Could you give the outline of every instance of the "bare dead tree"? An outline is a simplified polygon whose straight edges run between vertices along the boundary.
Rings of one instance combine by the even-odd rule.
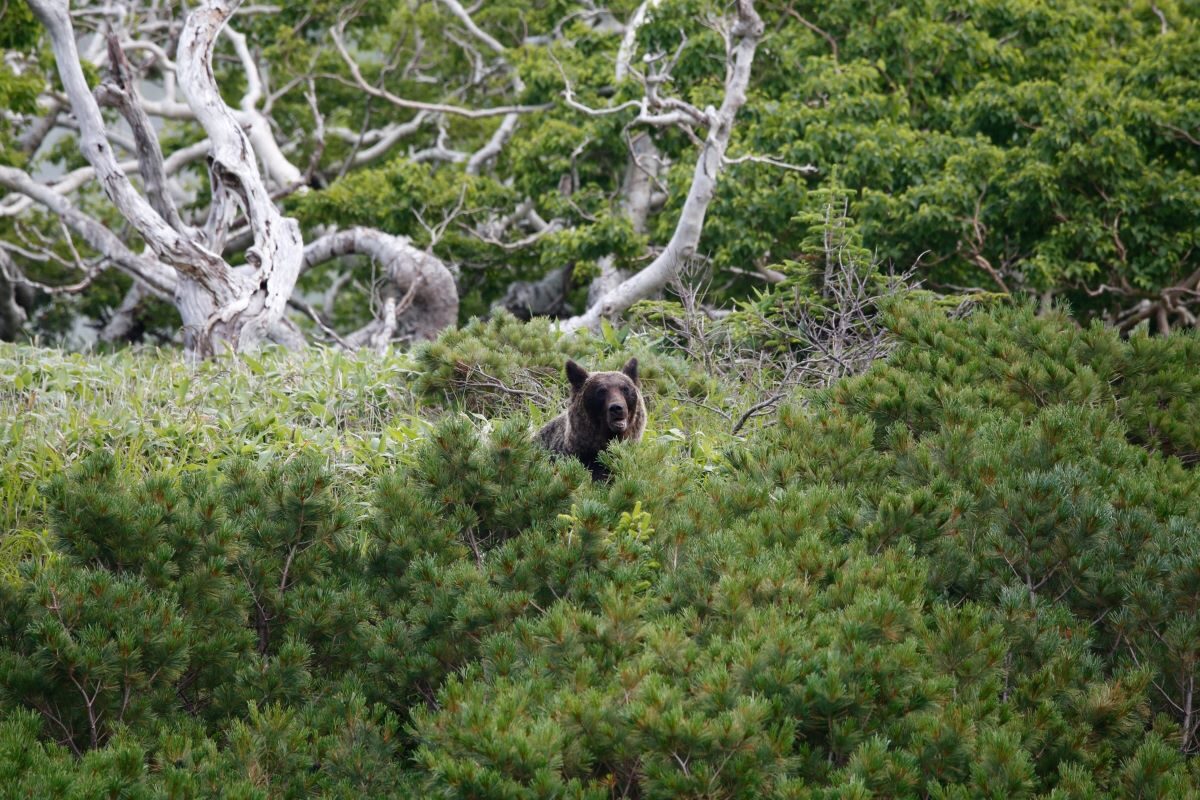
[[[618,204],[636,233],[644,233],[651,211],[665,201],[666,193],[660,187],[659,177],[668,165],[648,132],[639,131],[629,137],[628,146],[630,156],[620,190]],[[587,302],[589,307],[593,306],[628,278],[628,273],[615,267],[615,259],[611,256],[604,256],[598,262],[599,274],[589,287]],[[618,69],[619,74],[621,62],[619,58]]]
[[[1196,270],[1176,283],[1156,291],[1150,291],[1133,287],[1123,276],[1118,275],[1111,284],[1103,284],[1095,290],[1086,290],[1089,295],[1095,296],[1107,294],[1129,298],[1130,305],[1107,316],[1105,320],[1125,335],[1141,324],[1151,325],[1156,332],[1163,335],[1169,334],[1174,328],[1200,328],[1200,270]],[[1180,261],[1186,261],[1190,251]]]
[[[458,296],[453,274],[441,261],[428,252],[415,247],[405,239],[366,228],[353,228],[325,235],[307,245],[303,253],[303,266],[307,268],[344,255],[363,255],[373,258],[381,267],[386,281],[382,296],[384,311],[365,326],[343,338],[344,345],[353,348],[368,346],[380,351],[392,340],[419,341],[432,339],[443,329],[456,323],[458,313]]]
[[[673,60],[661,56],[662,67],[649,70],[643,81],[646,91],[642,98],[604,109],[589,108],[576,100],[568,81],[564,95],[568,106],[588,115],[606,115],[637,109],[638,113],[633,123],[655,127],[680,126],[695,137],[698,130],[706,130],[687,195],[672,237],[650,264],[606,292],[583,314],[564,321],[561,329],[597,328],[601,319],[621,314],[637,301],[651,296],[667,286],[685,262],[695,256],[705,217],[720,175],[729,161],[727,154],[737,114],[745,102],[754,56],[764,32],[764,23],[755,9],[753,0],[736,0],[734,17],[723,20],[720,27],[726,44],[726,73],[721,107],[700,109],[679,98],[663,96],[661,90],[669,75]],[[807,171],[812,167],[795,167]],[[645,14],[645,5],[638,12]]]
[[[642,98],[606,108],[593,108],[579,101],[566,71],[560,68],[564,84],[564,103],[584,116],[597,117],[635,113],[624,129],[629,156],[622,181],[612,201],[637,233],[645,232],[649,217],[666,202],[668,191],[662,180],[668,164],[656,144],[654,130],[669,128],[682,129],[701,149],[683,212],[677,224],[675,234],[665,248],[659,248],[649,266],[632,276],[610,255],[597,259],[598,274],[588,288],[586,314],[564,320],[562,329],[597,328],[600,318],[616,316],[637,300],[654,295],[670,283],[672,273],[693,255],[720,170],[726,165],[752,162],[808,172],[816,170],[810,166],[797,167],[777,159],[750,154],[730,158],[727,153],[734,118],[745,99],[752,59],[763,28],[751,2],[737,3],[735,16],[715,23],[726,41],[726,93],[721,108],[699,109],[679,98],[666,95],[663,89],[672,81],[672,72],[688,42],[685,35],[673,53],[646,54],[636,65],[638,31],[649,21],[660,0],[643,0],[622,28],[613,75],[613,85],[634,77],[643,87]],[[538,281],[515,281],[502,304],[523,314],[562,315],[562,280],[574,265],[565,265]],[[574,173],[563,178],[561,191],[569,195],[578,187]],[[574,155],[581,157],[590,142],[581,142]],[[698,136],[707,129],[705,140]]]
[[[451,272],[435,256],[417,251],[400,238],[362,229],[332,234],[304,248],[298,222],[279,213],[275,199],[302,187],[305,175],[286,158],[263,109],[271,103],[264,76],[244,37],[228,25],[241,0],[207,0],[194,8],[180,24],[169,16],[134,31],[111,32],[88,58],[107,65],[107,77],[93,94],[84,77],[73,15],[66,0],[33,0],[28,4],[47,30],[65,97],[50,104],[49,122],[31,127],[26,146],[36,149],[49,131],[69,118],[88,166],[47,186],[17,168],[0,167],[0,185],[18,194],[0,201],[0,215],[17,215],[35,202],[58,216],[100,255],[97,265],[117,267],[135,280],[103,334],[114,337],[129,328],[132,312],[147,295],[170,300],[181,313],[186,351],[200,358],[226,349],[251,351],[268,341],[299,348],[305,337],[284,314],[302,268],[343,254],[366,253],[383,265],[389,286],[378,317],[366,330],[349,335],[346,341],[379,347],[394,338],[428,338],[457,318],[457,290]],[[181,215],[172,196],[172,175],[202,155],[206,158],[213,199],[206,220],[194,225]],[[136,254],[102,222],[78,209],[69,199],[70,193],[91,181],[97,181],[122,218],[147,245],[147,252]],[[246,75],[247,88],[235,110],[226,105],[219,92],[214,70],[216,41],[224,34]],[[208,137],[193,146],[164,157],[151,117],[193,120]],[[164,98],[150,102],[138,94],[139,76],[125,52],[148,51],[164,74]],[[100,107],[115,108],[133,132],[132,141],[110,131]],[[223,255],[233,238],[245,243],[242,265],[234,266]],[[166,47],[145,32],[165,29],[178,42],[174,60]],[[118,162],[114,141],[135,157]],[[128,177],[135,169],[141,176],[141,191]],[[146,15],[171,13],[155,5]]]
[[[453,271],[427,251],[419,260],[403,239],[357,229],[337,238],[337,244],[305,248],[297,224],[278,211],[277,200],[399,150],[418,134],[423,145],[407,149],[412,161],[458,164],[469,175],[488,171],[526,117],[551,106],[520,103],[524,88],[512,46],[538,47],[563,41],[571,19],[582,19],[595,31],[621,35],[612,81],[640,80],[644,97],[612,108],[589,108],[577,100],[565,75],[565,104],[585,115],[627,114],[628,162],[614,202],[638,232],[667,198],[664,160],[655,142],[655,130],[682,129],[700,149],[682,213],[667,246],[649,250],[650,265],[629,277],[613,257],[601,258],[586,314],[564,321],[564,328],[592,327],[666,286],[680,265],[693,255],[717,181],[727,165],[752,162],[803,170],[766,156],[728,154],[735,118],[745,99],[754,55],[764,28],[751,0],[737,0],[730,14],[713,22],[725,40],[725,91],[720,107],[698,108],[666,92],[687,37],[674,52],[637,57],[637,31],[652,19],[659,0],[645,0],[623,26],[605,9],[588,5],[569,13],[549,32],[527,32],[521,42],[481,27],[461,0],[437,0],[446,21],[442,45],[459,48],[471,74],[434,103],[406,97],[400,85],[443,81],[429,72],[420,28],[397,35],[392,51],[366,57],[355,5],[347,7],[325,37],[337,68],[315,54],[299,74],[273,75],[251,41],[238,31],[238,14],[270,13],[267,6],[242,6],[239,0],[204,0],[182,18],[174,5],[142,1],[69,10],[66,0],[35,0],[30,4],[47,29],[65,92],[47,86],[42,99],[43,115],[19,120],[21,146],[34,156],[55,130],[76,136],[88,165],[46,182],[18,169],[0,167],[0,184],[13,193],[0,199],[0,216],[19,217],[37,205],[60,217],[99,258],[96,269],[117,269],[133,278],[133,286],[109,316],[102,337],[120,337],[149,297],[172,302],[182,315],[185,345],[195,356],[275,342],[298,348],[305,338],[286,315],[289,306],[313,319],[324,337],[349,346],[382,347],[394,340],[427,338],[458,303]],[[364,330],[338,334],[316,307],[295,295],[296,279],[322,252],[332,259],[362,254],[373,260],[386,280],[372,292],[374,319]],[[523,249],[569,224],[561,219],[544,220],[527,198],[515,210],[477,209],[454,223],[503,251]],[[573,265],[565,264],[538,280],[514,284],[509,305],[531,314],[565,315]],[[320,102],[319,87],[331,81],[358,89],[367,97],[360,121],[351,123]],[[312,117],[311,131],[284,131],[271,115],[288,94],[302,95]],[[72,201],[98,184],[128,228],[116,231]],[[193,195],[185,176],[204,162],[214,198],[201,213],[184,206]],[[225,105],[216,87],[222,64],[246,76],[241,96]],[[158,135],[164,123],[183,125],[196,142],[164,153]],[[93,94],[82,79],[82,60],[101,66],[107,78]],[[125,243],[131,233],[147,246],[137,253]],[[162,88],[146,97],[139,91],[149,81]],[[128,133],[113,128],[114,112],[124,119]],[[331,294],[355,282],[334,281]],[[587,140],[575,155],[586,158]]]

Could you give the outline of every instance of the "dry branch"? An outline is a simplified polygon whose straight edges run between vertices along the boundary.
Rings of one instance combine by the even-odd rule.
[[[219,303],[208,326],[227,325],[232,329],[228,337],[239,350],[253,349],[269,339],[270,331],[283,315],[300,270],[304,250],[297,221],[280,215],[255,163],[250,139],[218,92],[212,65],[214,41],[239,3],[222,0],[210,0],[189,14],[180,38],[177,75],[195,117],[211,139],[210,169],[215,195],[226,193],[236,197],[248,218],[255,242],[245,255],[251,271],[250,280],[243,281],[235,298]]]
[[[357,347],[380,342],[379,337],[386,332],[388,341],[397,338],[413,341],[433,339],[443,328],[457,323],[458,295],[454,277],[446,265],[432,255],[413,246],[405,239],[367,228],[354,228],[326,235],[307,245],[304,250],[304,267],[308,268],[335,258],[348,255],[363,255],[373,258],[382,268],[390,288],[384,299],[383,313],[365,327],[344,337],[348,346]]]
[[[727,34],[727,71],[724,96],[720,109],[706,109],[704,113],[709,121],[708,131],[696,163],[690,188],[673,235],[667,245],[652,263],[605,294],[582,315],[567,320],[561,326],[567,331],[598,327],[601,319],[622,313],[637,301],[651,296],[669,283],[685,261],[695,255],[708,206],[712,199],[732,133],[736,115],[745,101],[754,56],[765,26],[754,8],[753,0],[737,0],[737,17]]]

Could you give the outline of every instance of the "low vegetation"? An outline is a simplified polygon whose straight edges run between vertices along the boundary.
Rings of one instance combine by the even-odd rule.
[[[0,615],[0,797],[524,797],[1059,798],[1197,796],[1200,512],[1195,508],[1199,339],[1130,337],[1026,309],[948,309],[916,294],[886,309],[890,358],[821,390],[800,386],[733,434],[731,424],[749,405],[722,376],[677,353],[678,338],[612,331],[607,338],[561,340],[546,327],[501,317],[468,326],[408,356],[267,355],[186,366],[173,354],[132,352],[89,359],[9,347],[0,351],[5,545]],[[614,368],[630,353],[639,356],[651,416],[644,442],[611,452],[612,481],[594,483],[576,461],[554,461],[532,444],[529,431],[559,409],[564,356]]]

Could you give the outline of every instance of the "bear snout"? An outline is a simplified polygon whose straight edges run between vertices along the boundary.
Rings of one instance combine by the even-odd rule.
[[[609,428],[617,433],[624,432],[628,424],[628,411],[625,404],[622,399],[621,401],[611,402],[608,407]]]

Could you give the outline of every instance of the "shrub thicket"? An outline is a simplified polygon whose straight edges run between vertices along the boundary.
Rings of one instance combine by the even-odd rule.
[[[145,470],[145,463],[96,453],[46,485],[49,552],[24,561],[19,576],[0,583],[0,796],[285,796],[946,798],[1197,797],[1195,682],[1200,673],[1200,512],[1195,508],[1197,439],[1188,421],[1198,402],[1194,337],[1131,338],[1022,310],[980,311],[962,320],[916,301],[891,313],[891,360],[821,392],[796,393],[775,415],[728,436],[728,421],[687,400],[690,385],[708,385],[642,341],[567,344],[503,318],[449,337],[424,352],[421,396],[442,408],[442,419],[386,463],[353,470],[310,447],[274,448],[261,460],[228,455],[199,470]],[[561,354],[614,359],[623,343],[645,355],[658,397],[645,441],[612,451],[613,480],[594,484],[576,461],[553,461],[531,444],[525,413],[489,420],[452,411],[509,408],[510,390],[459,382],[474,363],[511,390],[519,370],[547,369],[536,391],[555,397]],[[704,448],[672,428],[679,413],[711,431]],[[481,341],[503,328],[507,342],[487,356]],[[555,409],[517,394],[535,417]]]

